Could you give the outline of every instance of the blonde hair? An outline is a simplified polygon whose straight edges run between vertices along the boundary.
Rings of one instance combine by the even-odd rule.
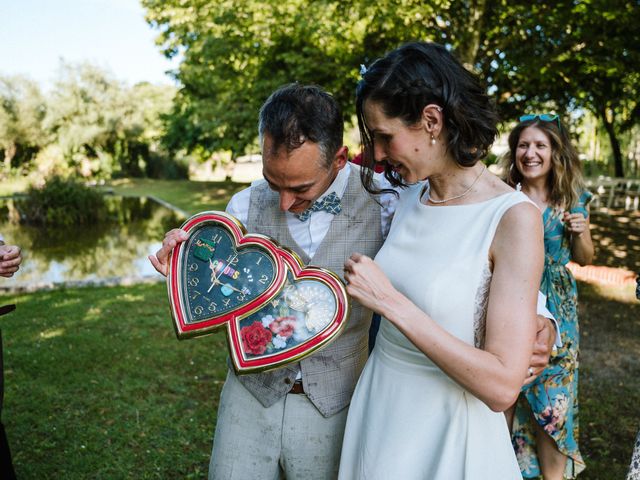
[[[553,208],[561,210],[569,210],[577,205],[580,197],[586,187],[578,155],[570,139],[566,128],[559,123],[559,118],[552,121],[545,121],[537,118],[521,122],[510,132],[508,140],[509,150],[500,161],[504,172],[504,179],[510,186],[514,187],[524,179],[516,165],[515,160],[517,146],[522,132],[525,128],[534,127],[542,131],[550,141],[551,151],[551,168],[547,186],[549,194],[548,201]]]

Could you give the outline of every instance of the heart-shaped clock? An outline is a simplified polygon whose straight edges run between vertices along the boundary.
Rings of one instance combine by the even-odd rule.
[[[244,315],[238,322],[229,322],[228,327],[232,360],[236,370],[241,373],[265,370],[297,361],[328,344],[339,335],[345,326],[349,311],[348,297],[342,281],[331,271],[314,266],[305,266],[296,254],[284,248],[278,248],[278,256],[283,259],[287,273],[283,287],[277,295],[252,314]]]
[[[236,371],[242,373],[268,370],[299,360],[327,344],[340,333],[346,322],[349,306],[344,284],[337,276],[328,270],[313,266],[305,266],[298,256],[266,236],[246,233],[244,226],[235,218],[223,212],[203,212],[188,219],[181,228],[189,234],[188,240],[176,246],[171,255],[167,280],[169,297],[176,335],[180,339],[204,335],[226,325],[231,360]]]

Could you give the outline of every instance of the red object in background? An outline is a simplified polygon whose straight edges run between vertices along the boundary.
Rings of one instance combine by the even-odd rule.
[[[358,165],[362,165],[363,157],[362,159],[363,155],[362,153],[358,153],[351,161],[353,163]],[[384,172],[384,164],[382,163],[376,162],[374,168],[374,172],[376,173],[380,173]]]

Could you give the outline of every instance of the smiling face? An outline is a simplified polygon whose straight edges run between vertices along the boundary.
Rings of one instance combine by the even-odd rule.
[[[343,146],[337,152],[329,166],[325,160],[318,144],[306,140],[301,146],[289,152],[284,146],[274,149],[272,139],[268,133],[263,136],[263,175],[272,190],[279,192],[280,210],[298,214],[303,212],[326,191],[336,177],[339,170],[345,166],[347,159],[347,149]]]
[[[379,104],[371,101],[366,101],[364,105],[364,115],[368,130],[370,131],[373,142],[374,156],[376,162],[386,162],[407,183],[414,183],[423,179],[431,174],[429,164],[424,161],[425,155],[429,148],[430,136],[423,127],[423,123],[419,121],[416,125],[408,126],[400,119],[386,116]]]
[[[525,181],[532,181],[542,179],[546,180],[551,172],[552,166],[552,148],[550,140],[546,133],[534,126],[530,126],[521,131],[515,153],[515,165]]]

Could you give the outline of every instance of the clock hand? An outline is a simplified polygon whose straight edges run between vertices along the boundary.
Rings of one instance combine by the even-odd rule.
[[[244,291],[237,288],[228,283],[224,284],[221,284],[222,286],[230,288],[232,290],[236,291],[236,292],[244,294],[245,293]]]
[[[224,269],[221,268],[219,273],[216,276],[215,267],[213,266],[213,262],[209,258],[209,266],[212,271],[211,278],[211,284],[207,291],[208,294],[215,285],[220,283],[218,279]]]

